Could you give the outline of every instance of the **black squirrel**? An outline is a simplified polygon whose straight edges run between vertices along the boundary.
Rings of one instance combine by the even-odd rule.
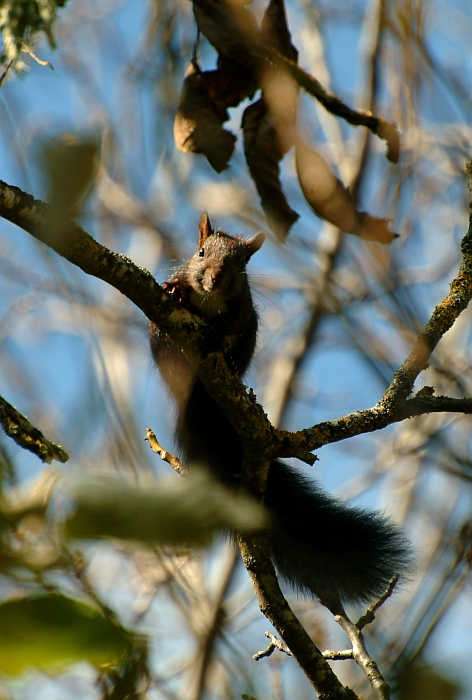
[[[327,495],[313,481],[279,460],[273,460],[269,469],[265,502],[272,515],[270,538],[272,558],[279,573],[294,589],[318,598],[332,609],[338,610],[344,602],[366,602],[383,593],[390,579],[396,574],[402,575],[408,571],[410,556],[409,545],[395,525],[382,515],[350,506]],[[254,354],[258,323],[246,272],[247,262],[265,241],[262,232],[247,240],[212,228],[207,215],[203,214],[200,221],[198,249],[162,287],[179,300],[183,307],[202,317],[209,326],[204,351],[222,351],[230,369],[240,376],[246,371]],[[200,463],[226,485],[236,487],[242,460],[242,449],[236,431],[189,365],[179,347],[154,324],[150,323],[149,333],[153,358],[177,406],[177,424],[174,434],[185,464]]]

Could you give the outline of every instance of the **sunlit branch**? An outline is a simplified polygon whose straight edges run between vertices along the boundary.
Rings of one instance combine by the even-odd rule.
[[[54,460],[64,463],[70,458],[67,452],[60,446],[51,441],[22,414],[0,395],[0,423],[6,435],[10,437],[21,447],[35,454],[45,463],[50,463]]]

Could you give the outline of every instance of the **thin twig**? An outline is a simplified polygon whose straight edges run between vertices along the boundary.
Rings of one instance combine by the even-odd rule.
[[[271,640],[269,644],[264,650],[258,652],[253,655],[253,659],[257,661],[263,658],[270,656],[276,649],[290,656],[294,656],[293,655],[286,645],[281,641],[274,635],[267,630],[264,635]]]
[[[375,613],[386,601],[392,594],[399,578],[396,573],[389,582],[386,590],[379,599],[372,604],[367,610],[365,614],[360,617],[356,624],[356,625],[360,631],[368,624],[372,623],[375,619]]]
[[[392,670],[397,669],[404,663],[406,658],[410,662],[419,656],[438,623],[443,617],[445,612],[455,599],[470,575],[470,565],[469,560],[472,543],[472,521],[466,521],[458,534],[455,555],[448,568],[435,580],[434,585],[428,596],[423,595],[424,603],[421,613],[418,617],[418,621],[411,631],[404,645],[403,649],[392,664]],[[429,617],[430,622],[425,631],[421,630]],[[467,564],[466,568],[461,570],[461,565]],[[445,546],[450,547],[452,542],[447,542]],[[416,643],[417,636],[420,636],[420,641]]]
[[[335,621],[342,627],[347,634],[352,644],[352,649],[339,651],[326,650],[323,654],[324,658],[331,661],[340,660],[354,660],[363,669],[379,700],[390,700],[390,688],[381,673],[375,661],[371,658],[366,649],[361,629],[375,620],[375,613],[392,594],[399,577],[395,575],[389,582],[386,590],[378,600],[369,607],[364,615],[359,618],[355,625],[347,616],[344,609],[333,611]]]
[[[0,86],[1,86],[6,78],[9,71],[13,63],[13,59],[10,59],[7,63],[3,72],[1,76],[0,77]]]
[[[44,67],[50,67],[53,71],[54,69],[53,65],[49,62],[50,61],[40,59],[27,44],[23,44],[21,48],[22,51],[30,56],[35,62]]]
[[[329,661],[346,660],[354,660],[354,653],[352,649],[336,651],[331,650],[327,650],[323,652],[323,657]]]
[[[363,670],[379,700],[390,700],[390,690],[389,686],[382,675],[375,660],[371,657],[367,651],[361,629],[349,619],[344,610],[334,616],[335,621],[341,626],[348,636],[352,645],[352,657]]]
[[[195,692],[189,695],[189,700],[200,700],[204,692],[206,680],[216,642],[222,631],[225,620],[225,599],[232,581],[239,558],[239,551],[234,547],[219,580],[218,590],[213,598],[212,608],[208,615],[207,625],[201,638],[197,656],[196,672],[192,674],[195,684]]]
[[[149,442],[150,447],[155,453],[159,455],[162,460],[167,462],[170,466],[182,476],[185,476],[188,472],[187,468],[182,464],[178,458],[167,451],[161,446],[154,432],[150,428],[146,428],[146,436],[144,440]]]

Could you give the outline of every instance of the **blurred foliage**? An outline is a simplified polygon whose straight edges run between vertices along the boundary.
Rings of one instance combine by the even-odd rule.
[[[399,684],[399,700],[417,700],[420,698],[428,698],[428,700],[454,700],[459,696],[460,688],[458,684],[439,674],[432,668],[417,666],[410,667],[408,665],[404,670],[402,677]]]
[[[25,597],[17,600],[10,600],[0,605],[0,672],[10,675],[17,675],[33,666],[49,670],[55,666],[57,672],[65,665],[77,660],[85,659],[95,666],[116,663],[127,649],[128,641],[119,628],[92,607],[57,594]]]
[[[57,8],[65,6],[66,0],[2,0],[0,4],[0,29],[2,37],[2,48],[0,58],[1,63],[11,62],[16,70],[21,70],[25,68],[25,64],[19,58],[23,46],[34,41],[36,34],[43,32],[47,38],[51,48],[56,48],[56,44],[53,31]]]
[[[262,506],[247,497],[237,497],[203,472],[193,471],[187,478],[178,480],[174,478],[155,480],[148,479],[146,485],[134,486],[112,477],[98,477],[82,480],[72,486],[75,507],[73,513],[66,522],[66,531],[69,537],[84,538],[110,537],[176,546],[208,544],[213,538],[215,531],[233,529],[240,531],[261,529],[266,522]]]
[[[79,138],[72,134],[67,134],[43,144],[42,155],[42,162],[46,178],[49,184],[47,200],[54,208],[55,213],[59,218],[77,215],[79,202],[88,194],[98,167],[98,140],[91,138]]]

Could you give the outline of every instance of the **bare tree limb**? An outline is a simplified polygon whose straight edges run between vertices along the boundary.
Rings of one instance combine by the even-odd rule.
[[[67,452],[60,446],[51,441],[22,414],[0,395],[0,423],[6,435],[10,437],[21,447],[30,451],[35,454],[44,462],[49,464],[54,460],[64,463],[70,458]]]
[[[239,535],[238,540],[243,560],[252,582],[261,611],[273,625],[284,641],[314,687],[320,693],[319,698],[328,698],[332,700],[359,700],[358,696],[349,688],[343,686],[290,608],[280,589],[271,559],[266,533],[257,533],[250,537]]]
[[[353,658],[359,666],[363,669],[373,688],[376,695],[379,700],[390,700],[390,688],[381,673],[376,662],[368,653],[365,644],[362,633],[358,626],[351,621],[344,611],[334,616],[335,621],[341,626],[348,636],[352,645]]]
[[[418,392],[415,396],[405,401],[399,401],[397,405],[389,405],[384,402],[385,395],[373,408],[354,412],[335,420],[322,422],[310,428],[293,433],[281,430],[275,431],[280,443],[277,457],[293,457],[305,451],[316,450],[323,446],[359,435],[379,430],[406,419],[431,413],[446,412],[472,413],[472,399],[468,398],[459,399],[448,397],[440,397],[428,396]]]
[[[179,309],[175,301],[165,293],[149,272],[137,266],[126,257],[112,252],[97,242],[77,225],[69,220],[62,231],[53,231],[51,207],[16,188],[0,181],[0,215],[18,225],[87,273],[106,281],[124,294],[144,312],[146,316],[172,335],[188,354],[188,359],[197,370],[209,392],[222,406],[236,427],[248,454],[258,455],[257,459],[269,460],[275,457],[296,457],[309,464],[316,461],[312,451],[324,445],[382,428],[410,417],[438,411],[458,411],[466,413],[471,412],[472,400],[430,396],[420,393],[410,399],[406,399],[418,374],[426,367],[429,356],[440,339],[466,307],[472,294],[472,224],[462,242],[463,261],[458,275],[451,284],[451,293],[436,309],[409,356],[396,373],[390,387],[376,406],[293,433],[274,429],[252,391],[246,391],[243,382],[229,371],[221,355],[215,352],[198,361],[198,350],[203,336],[204,322],[184,309]]]

